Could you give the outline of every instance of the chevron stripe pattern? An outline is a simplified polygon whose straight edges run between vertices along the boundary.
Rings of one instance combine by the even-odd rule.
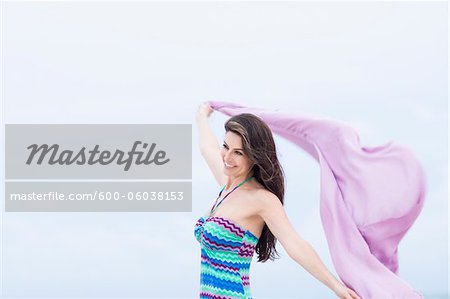
[[[250,282],[249,273],[251,261],[259,239],[249,231],[231,221],[221,217],[213,216],[215,217],[201,217],[195,225],[194,234],[201,247],[200,291],[200,299],[251,299]]]

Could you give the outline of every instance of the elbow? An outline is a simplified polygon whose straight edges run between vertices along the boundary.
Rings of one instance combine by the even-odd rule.
[[[285,249],[289,257],[298,262],[298,263],[302,263],[304,259],[308,252],[309,244],[305,241],[300,238],[295,238],[290,242],[286,245]]]

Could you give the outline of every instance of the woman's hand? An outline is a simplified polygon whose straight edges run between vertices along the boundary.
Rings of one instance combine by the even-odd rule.
[[[198,120],[204,117],[207,118],[209,117],[214,110],[210,107],[208,103],[205,102],[200,105],[199,106],[197,113],[197,117],[196,115],[197,120]]]
[[[341,299],[361,299],[353,290],[349,288],[342,284],[340,284],[334,291],[337,296]]]

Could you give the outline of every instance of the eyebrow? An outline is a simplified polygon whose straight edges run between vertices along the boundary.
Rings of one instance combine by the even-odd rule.
[[[236,150],[244,150],[241,148],[236,148]],[[228,146],[229,148],[229,146],[224,140],[224,144]]]

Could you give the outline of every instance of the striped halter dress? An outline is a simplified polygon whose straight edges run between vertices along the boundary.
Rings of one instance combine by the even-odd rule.
[[[194,234],[201,247],[200,289],[200,299],[251,299],[249,272],[253,254],[254,254],[258,239],[254,234],[235,223],[222,217],[212,216],[212,212],[209,217],[200,217],[195,225]],[[227,194],[228,195],[241,185],[241,184]],[[225,186],[219,194],[220,196]]]

